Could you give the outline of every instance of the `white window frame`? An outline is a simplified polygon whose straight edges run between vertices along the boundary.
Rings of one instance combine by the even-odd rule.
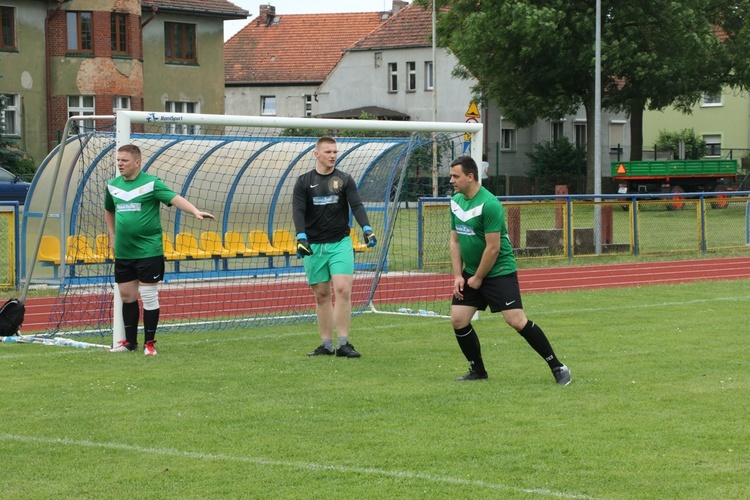
[[[0,130],[4,136],[5,135],[16,137],[20,137],[20,95],[18,94],[4,93],[6,94],[0,94],[0,97],[3,101],[3,113],[0,117]]]
[[[722,153],[722,138],[721,134],[704,134],[703,138],[706,144],[708,150],[705,156],[710,158],[721,157]]]
[[[170,113],[183,113],[187,114],[194,113],[200,113],[200,107],[199,102],[185,101],[165,101],[165,112]],[[165,126],[165,134],[182,135],[195,135],[200,133],[200,125],[190,125],[173,123]]]
[[[559,120],[555,121],[550,121],[550,141],[553,142],[561,139],[566,136],[564,135],[565,129],[564,125],[565,121],[563,120]]]
[[[398,63],[392,62],[387,64],[388,72],[388,92],[393,93],[398,92]]]
[[[500,136],[500,150],[505,152],[512,151],[516,151],[516,132],[515,128],[502,128]]]
[[[127,96],[113,96],[113,113],[115,113],[119,110],[131,110],[131,98]]]
[[[68,111],[68,117],[77,116],[92,116],[96,114],[96,98],[92,95],[70,95],[67,97]],[[93,130],[96,128],[96,124],[95,120],[80,120],[76,122],[78,126],[86,130]]]
[[[312,117],[313,96],[310,94],[306,94],[304,97],[304,117]]]
[[[714,94],[703,93],[701,101],[701,107],[719,107],[723,106],[722,97],[723,97],[721,92]]]
[[[425,61],[425,91],[434,91],[434,74],[433,67],[434,69],[433,61]]]
[[[625,145],[625,121],[618,120],[614,120],[609,123],[609,138],[610,152],[613,153],[624,151]]]
[[[416,92],[417,88],[417,79],[416,62],[412,61],[408,61],[406,64],[406,72],[407,70],[406,79],[406,92]]]
[[[277,100],[275,95],[273,96],[268,95],[266,96],[261,96],[261,116],[277,116]]]
[[[577,121],[574,123],[575,133],[575,146],[586,150],[587,142],[587,123],[584,121]]]

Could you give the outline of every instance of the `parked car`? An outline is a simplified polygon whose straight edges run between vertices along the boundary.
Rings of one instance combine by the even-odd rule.
[[[24,205],[28,191],[30,187],[30,183],[22,181],[20,177],[1,167],[0,168],[0,201],[17,201],[20,205]]]

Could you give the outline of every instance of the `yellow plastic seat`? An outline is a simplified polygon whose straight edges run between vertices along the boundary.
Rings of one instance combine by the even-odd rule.
[[[37,261],[50,263],[58,266],[61,262],[61,249],[60,240],[54,236],[42,236],[39,248],[37,254]]]
[[[278,229],[273,232],[272,242],[274,248],[281,251],[286,254],[296,254],[296,240],[288,230],[282,229]]]
[[[200,248],[197,240],[192,233],[183,232],[177,234],[175,238],[175,249],[177,252],[182,253],[194,259],[204,259],[212,257],[210,253]]]
[[[106,260],[105,256],[95,254],[93,249],[87,237],[82,235],[72,235],[67,237],[66,248],[66,263],[71,264],[79,262],[90,263],[100,263]]]
[[[215,257],[220,257],[224,258],[233,257],[237,255],[234,251],[228,249],[223,246],[220,236],[215,232],[209,231],[201,233],[200,240],[200,247]]]
[[[260,254],[269,256],[284,255],[284,251],[274,248],[271,244],[266,231],[254,230],[249,232],[248,247],[252,250],[256,251]]]
[[[95,254],[102,256],[109,260],[114,260],[114,255],[112,250],[110,246],[109,238],[109,234],[98,234],[95,239]]]
[[[186,254],[176,251],[169,236],[165,233],[163,233],[163,242],[164,256],[166,260],[179,260],[187,258]]]
[[[355,231],[354,228],[350,228],[350,238],[351,236],[354,251],[357,252],[369,251],[372,249],[369,247],[367,245],[359,240]]]
[[[236,253],[237,256],[256,256],[260,253],[247,247],[240,234],[240,233],[234,231],[225,232],[225,248]]]

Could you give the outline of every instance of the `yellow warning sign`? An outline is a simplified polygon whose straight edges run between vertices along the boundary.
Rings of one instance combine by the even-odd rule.
[[[472,101],[469,106],[465,114],[466,117],[473,118],[480,118],[480,113],[478,107],[476,103]]]
[[[625,174],[626,172],[625,166],[621,163],[620,163],[616,171],[616,174]]]

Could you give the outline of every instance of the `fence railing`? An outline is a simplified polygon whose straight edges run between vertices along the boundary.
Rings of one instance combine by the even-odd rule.
[[[624,255],[663,255],[692,252],[697,254],[725,250],[750,250],[750,191],[730,193],[697,193],[629,195],[576,195],[499,197],[505,208],[510,239],[518,259],[573,259],[577,257]],[[448,257],[444,250],[446,243],[449,198],[423,198],[419,201],[417,218],[421,223],[419,248],[421,264],[425,266],[444,265]]]

